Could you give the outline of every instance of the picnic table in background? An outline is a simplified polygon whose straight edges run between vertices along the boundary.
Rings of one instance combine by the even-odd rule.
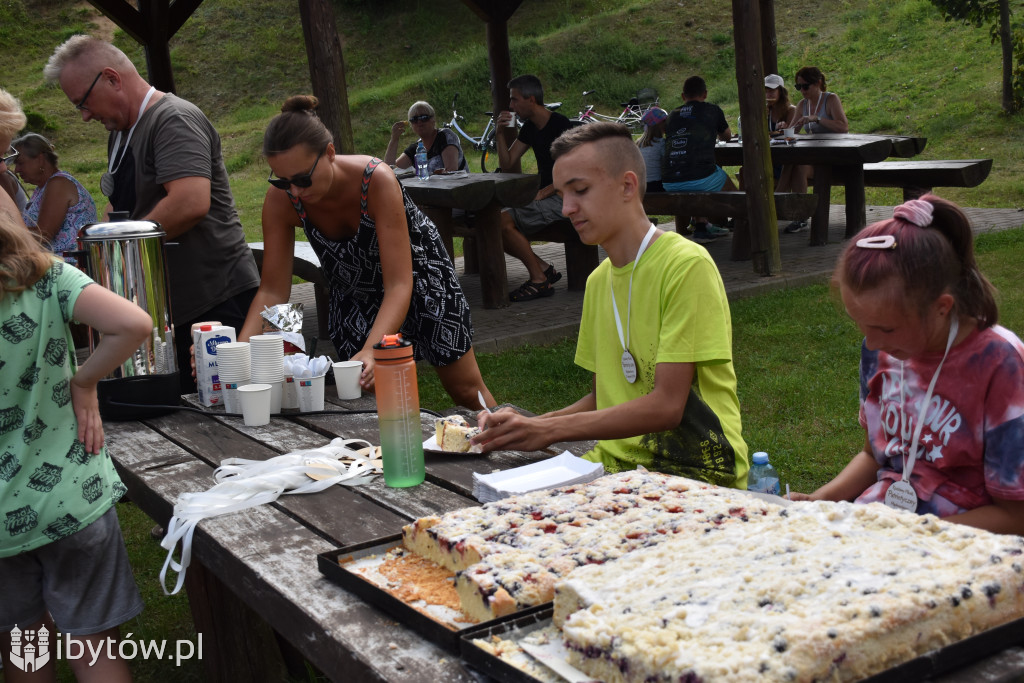
[[[413,176],[401,178],[401,183],[410,197],[437,226],[450,256],[454,259],[453,235],[459,235],[470,239],[464,242],[464,254],[467,273],[479,272],[484,308],[501,308],[509,305],[507,276],[500,224],[500,208],[522,206],[533,200],[539,188],[539,177],[531,174],[507,173],[436,174],[424,181]],[[453,218],[453,210],[461,210],[472,214],[471,220]]]
[[[773,164],[814,166],[813,189],[818,201],[812,220],[809,241],[811,245],[827,244],[831,187],[835,184],[842,184],[845,190],[846,224],[845,234],[848,238],[866,225],[866,206],[864,168],[865,163],[878,162],[890,157],[904,157],[916,155],[924,149],[927,139],[910,136],[895,136],[848,134],[807,134],[798,136],[794,144],[771,144],[770,149]],[[740,166],[743,162],[742,144],[737,141],[716,146],[716,161],[723,166]]]

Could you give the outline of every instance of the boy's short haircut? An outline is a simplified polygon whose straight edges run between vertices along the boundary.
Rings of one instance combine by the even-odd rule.
[[[509,90],[516,89],[523,98],[533,97],[538,105],[544,105],[544,96],[543,87],[539,78],[531,74],[516,77],[509,81],[507,85]]]
[[[557,162],[560,157],[585,144],[592,143],[600,143],[599,148],[602,154],[602,163],[609,175],[618,175],[626,171],[632,171],[637,177],[642,198],[646,184],[646,166],[642,154],[634,142],[630,130],[622,123],[599,121],[593,123],[577,126],[563,133],[552,143],[551,150],[552,159]]]
[[[683,94],[684,98],[695,98],[707,93],[707,88],[705,80],[699,76],[693,76],[684,81]]]

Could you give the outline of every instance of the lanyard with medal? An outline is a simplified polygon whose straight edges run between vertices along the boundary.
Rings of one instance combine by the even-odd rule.
[[[651,224],[639,248],[633,264],[630,276],[627,304],[627,311],[626,330],[624,335],[622,324],[617,307],[614,290],[613,278],[609,278],[613,311],[618,334],[623,350],[621,361],[622,369],[626,380],[630,383],[635,383],[637,376],[637,370],[635,361],[629,350],[629,326],[633,275],[640,259],[648,246],[656,231],[656,226]]]
[[[916,512],[918,501],[918,497],[910,481],[911,474],[917,459],[919,439],[933,392],[939,375],[957,334],[959,325],[958,319],[953,313],[945,352],[933,375],[922,403],[914,430],[910,447],[909,460],[904,452],[904,467],[900,480],[892,483],[886,492],[885,503],[888,507]],[[901,435],[903,431],[903,423],[905,411],[902,404],[904,399],[903,364],[901,360]]]
[[[138,124],[152,96],[156,91],[155,86],[151,86],[142,102],[135,122],[130,128],[123,148],[120,148],[121,131],[117,131],[111,156],[108,162],[108,171],[102,174],[100,185],[101,191],[105,197],[110,197],[116,189],[114,177],[123,162],[128,150],[129,144],[135,128]],[[117,152],[121,149],[119,160]]]

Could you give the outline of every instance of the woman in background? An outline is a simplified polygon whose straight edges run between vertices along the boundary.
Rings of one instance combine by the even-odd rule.
[[[85,225],[96,221],[96,207],[90,194],[74,177],[58,168],[58,157],[51,143],[41,135],[30,133],[15,140],[12,145],[19,154],[15,162],[15,170],[24,182],[36,187],[23,213],[23,218],[27,226],[36,233],[50,250],[58,255],[76,248],[78,231]]]
[[[408,121],[399,121],[393,124],[389,143],[383,162],[401,169],[406,169],[412,167],[418,141],[422,141],[427,152],[428,168],[431,174],[451,172],[468,169],[458,136],[448,128],[437,129],[434,108],[426,101],[417,101],[408,109]],[[400,156],[396,157],[400,137],[410,123],[413,131],[418,136],[418,140],[407,146]]]

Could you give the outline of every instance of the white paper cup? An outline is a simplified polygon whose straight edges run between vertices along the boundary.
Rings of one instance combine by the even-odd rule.
[[[237,382],[223,382],[222,387],[225,410],[228,413],[237,414],[241,412],[240,398],[237,391],[241,384]],[[248,382],[243,383],[247,384]]]
[[[788,139],[796,138],[796,129],[792,127],[784,129],[784,137]]]
[[[504,125],[509,128],[515,128],[517,124],[516,115],[513,114],[509,121]]]
[[[270,384],[249,384],[238,388],[236,392],[240,400],[244,424],[248,426],[261,426],[269,424],[271,411],[271,399],[272,389]]]
[[[262,382],[262,384],[268,384],[271,388],[271,395],[270,414],[280,414],[283,404],[283,379],[282,381],[270,382]]]
[[[298,405],[300,412],[307,412],[320,411],[324,409],[325,375],[321,375],[316,377],[311,377],[295,378],[296,392],[298,401]]]
[[[296,390],[296,385],[292,375],[286,375],[283,382],[282,399],[282,409],[298,409],[298,400]]]
[[[363,366],[362,361],[343,361],[333,363],[333,369],[337,392],[339,399],[357,399],[361,397],[361,388],[359,381]]]

